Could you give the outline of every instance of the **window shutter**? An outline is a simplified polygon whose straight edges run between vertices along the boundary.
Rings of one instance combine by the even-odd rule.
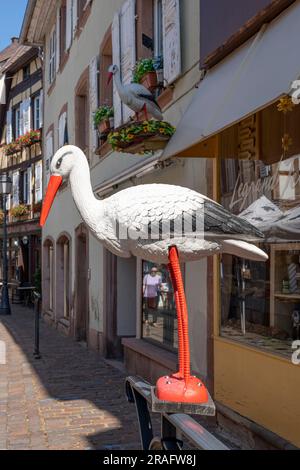
[[[41,162],[38,162],[35,166],[35,201],[36,203],[41,201],[42,199],[42,167]]]
[[[46,138],[46,156],[45,169],[46,183],[48,186],[48,184],[50,177],[50,168],[51,162],[53,155],[53,131],[49,132]]]
[[[32,205],[32,170],[31,165],[27,170],[27,177],[28,181],[27,188],[27,200],[28,204]]]
[[[59,148],[63,146],[65,142],[65,135],[67,119],[67,113],[65,112],[60,116],[59,120],[58,133],[58,142]]]
[[[180,0],[163,0],[163,32],[164,78],[168,85],[175,81],[181,73],[181,47],[180,24]]]
[[[19,134],[22,136],[24,133],[24,111],[25,103],[24,101],[20,103],[20,119]]]
[[[6,103],[6,84],[5,79],[6,81],[6,76],[4,75],[3,74],[0,78],[0,105],[5,105]]]
[[[13,201],[13,206],[17,206],[19,203],[19,173],[18,171],[13,173],[12,183],[13,189],[12,187]]]
[[[98,86],[99,81],[98,78],[98,57],[94,57],[90,63],[89,70],[89,87],[90,109],[90,127],[92,134],[92,140],[91,138],[92,146],[92,150],[94,153],[98,146],[98,136],[97,129],[95,129],[93,121],[93,113],[97,110],[98,106],[99,87]]]
[[[6,143],[8,144],[12,142],[12,111],[10,108],[7,112],[6,119]]]
[[[40,93],[40,120],[39,124],[41,129],[43,126],[43,116],[44,108],[43,110],[44,101],[44,97],[43,90],[41,90]]]
[[[120,62],[120,22],[119,13],[116,13],[113,20],[112,27],[112,37],[113,59],[113,64],[116,65],[120,68],[121,67]],[[115,127],[119,127],[122,123],[122,104],[114,81],[113,88],[113,97],[114,115],[114,119]]]
[[[121,73],[122,84],[126,84],[131,83],[132,79],[133,71],[136,61],[136,0],[127,0],[123,5],[120,14],[120,51]],[[127,106],[123,105],[122,108],[122,112],[123,122],[126,122],[133,113]]]
[[[29,98],[23,102],[23,129],[22,133],[24,134],[30,131],[31,127],[31,99]]]
[[[72,26],[73,28],[72,19],[72,11],[73,7],[72,4],[72,0],[67,0],[66,7],[66,50],[69,50],[71,46],[72,40]]]
[[[60,12],[60,7],[57,11],[56,30],[56,72],[58,72],[60,65]]]
[[[78,0],[72,0],[72,30],[73,38],[75,35],[77,30],[78,18]]]

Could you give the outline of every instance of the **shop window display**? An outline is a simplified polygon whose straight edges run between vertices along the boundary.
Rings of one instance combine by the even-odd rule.
[[[300,338],[300,138],[298,130],[300,119],[300,106],[295,106],[289,97],[284,97],[276,103],[222,133],[220,137],[222,151],[220,169],[221,204],[234,213],[246,219],[260,229],[265,237],[264,244],[259,246],[269,254],[269,261],[265,263],[252,262],[225,255],[221,257],[220,275],[221,279],[221,335],[291,358],[292,341]]]

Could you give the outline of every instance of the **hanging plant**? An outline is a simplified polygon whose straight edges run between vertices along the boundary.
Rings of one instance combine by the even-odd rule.
[[[96,110],[93,116],[94,124],[95,128],[98,128],[100,134],[107,134],[113,127],[114,110],[111,106],[103,105]]]
[[[175,132],[175,128],[167,122],[154,120],[150,120],[148,121],[134,122],[120,128],[116,131],[112,132],[108,135],[108,141],[114,150],[121,151],[128,151],[129,148],[137,144],[141,144],[141,148],[132,153],[144,153],[147,151],[154,151],[164,147],[166,143]],[[146,141],[148,145],[145,145]]]
[[[10,212],[12,217],[17,218],[23,217],[28,215],[29,213],[29,211],[27,205],[24,204],[20,204],[12,208]]]

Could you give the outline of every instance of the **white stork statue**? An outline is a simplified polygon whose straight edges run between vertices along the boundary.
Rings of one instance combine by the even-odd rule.
[[[56,194],[64,179],[69,179],[72,195],[79,212],[89,229],[108,250],[121,257],[128,258],[133,255],[152,262],[168,264],[174,290],[178,323],[179,372],[167,378],[163,377],[157,382],[156,393],[159,399],[175,402],[206,403],[208,399],[208,393],[203,383],[198,378],[190,376],[190,358],[187,307],[179,262],[193,261],[217,253],[226,253],[258,261],[265,261],[269,258],[263,251],[253,244],[263,237],[262,233],[247,221],[233,215],[217,203],[188,188],[164,184],[137,185],[123,190],[104,200],[99,200],[94,196],[91,184],[89,165],[83,152],[75,146],[67,145],[56,152],[51,163],[51,175],[41,214],[41,227],[45,224]],[[183,224],[187,216],[192,223]]]
[[[140,84],[134,83],[123,85],[121,81],[119,69],[117,65],[113,65],[109,67],[109,71],[108,84],[114,76],[115,85],[119,95],[122,102],[135,112],[137,121],[139,118],[139,112],[140,114],[143,110],[148,121],[148,113],[156,119],[159,120],[163,120],[163,116],[160,107],[157,102],[153,95],[147,88]]]

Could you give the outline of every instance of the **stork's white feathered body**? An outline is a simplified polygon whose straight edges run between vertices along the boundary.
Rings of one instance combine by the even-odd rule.
[[[138,115],[140,113],[144,110],[153,117],[158,120],[162,120],[163,116],[160,108],[155,98],[151,92],[141,84],[134,83],[126,84],[122,84],[119,69],[115,64],[109,68],[110,76],[114,78],[114,82],[119,95],[122,102],[132,110]]]
[[[95,199],[91,185],[89,165],[85,156],[81,150],[72,146],[64,146],[54,156],[51,165],[51,173],[58,178],[69,177],[72,194],[76,205],[84,221],[91,231],[104,245],[111,252],[121,257],[127,257],[136,256],[157,263],[168,263],[169,246],[177,245],[180,261],[193,261],[217,253],[227,253],[254,260],[266,260],[267,256],[264,252],[250,242],[257,241],[263,236],[256,228],[246,221],[231,214],[218,204],[193,190],[183,187],[164,184],[155,184],[134,186],[121,191],[104,200]],[[188,220],[196,220],[196,231],[194,226],[188,227],[184,233],[180,232],[182,219]],[[168,231],[170,236],[165,237],[164,233]],[[249,242],[239,240],[248,238]]]

